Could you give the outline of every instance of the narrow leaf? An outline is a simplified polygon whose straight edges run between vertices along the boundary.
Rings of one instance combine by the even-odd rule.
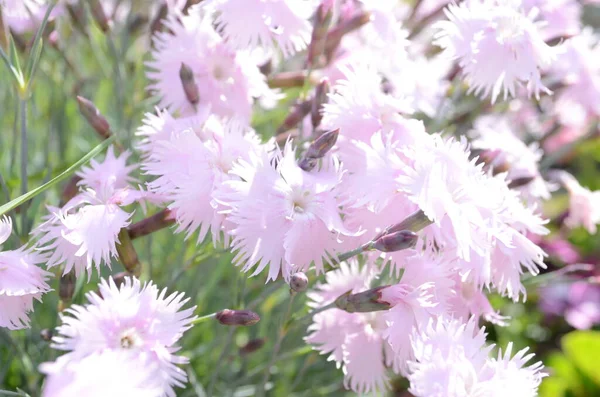
[[[43,33],[47,25],[50,15],[56,4],[56,2],[52,2],[48,7],[45,14],[41,24],[39,28],[36,33],[31,49],[30,58],[29,56],[27,67],[27,89],[29,90],[32,84],[37,68],[42,51],[43,47],[43,38],[42,40]]]
[[[5,204],[0,207],[0,216],[3,215],[48,189],[72,175],[75,171],[92,158],[107,148],[115,140],[115,136],[112,136],[104,141],[93,149],[78,161],[56,177],[41,186],[38,187]]]

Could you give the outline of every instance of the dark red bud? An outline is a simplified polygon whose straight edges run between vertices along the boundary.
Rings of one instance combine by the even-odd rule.
[[[196,105],[199,101],[199,92],[197,84],[196,85],[194,74],[191,68],[182,62],[179,73],[183,89],[188,100],[192,105]]]
[[[381,236],[376,240],[374,241],[373,248],[379,251],[384,252],[393,252],[411,248],[415,245],[418,238],[417,234],[409,230],[404,230],[395,232]]]
[[[108,139],[111,134],[110,129],[110,125],[106,119],[100,112],[94,104],[89,100],[81,96],[77,96],[78,103],[81,114],[85,117],[88,122],[100,136],[104,139]]]
[[[251,326],[259,322],[260,318],[258,314],[252,311],[248,310],[236,310],[224,309],[216,314],[216,318],[221,324],[231,326]]]
[[[305,273],[301,272],[300,272],[293,274],[290,279],[290,283],[289,284],[291,289],[295,292],[303,292],[307,289],[309,281]]]

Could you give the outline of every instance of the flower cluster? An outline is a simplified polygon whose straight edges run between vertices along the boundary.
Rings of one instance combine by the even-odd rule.
[[[583,187],[570,173],[550,170],[564,155],[562,147],[595,131],[600,109],[600,68],[597,35],[580,25],[581,6],[573,1],[468,0],[458,3],[417,1],[414,9],[392,0],[207,0],[199,2],[165,1],[151,5],[157,13],[146,71],[148,92],[158,107],[141,121],[133,145],[125,150],[121,143],[110,146],[103,161],[94,160],[77,172],[60,206],[48,206],[48,213],[32,232],[33,246],[0,252],[0,326],[14,329],[27,328],[34,301],[50,290],[46,268],[66,277],[100,276],[120,260],[128,277],[102,279],[96,292],[87,292],[87,305],[72,305],[62,311],[52,346],[67,353],[42,367],[45,397],[86,395],[171,396],[187,382],[186,357],[177,354],[183,334],[193,325],[195,308],[183,308],[189,299],[138,279],[141,267],[131,240],[169,225],[199,247],[210,244],[231,252],[232,264],[269,282],[284,279],[295,294],[307,289],[306,273],[325,279],[307,293],[312,320],[304,340],[343,370],[345,387],[361,394],[381,392],[389,387],[392,374],[407,378],[414,396],[535,396],[545,373],[526,348],[513,354],[512,343],[492,357],[483,321],[505,326],[510,319],[492,307],[488,294],[494,293],[518,303],[527,299],[526,278],[547,271],[548,223],[542,204],[563,187],[571,202],[560,221],[563,229],[581,227],[594,234],[600,221],[600,192]],[[30,32],[49,5],[35,0],[4,1],[1,16],[14,32]],[[123,8],[93,1],[89,11],[104,32],[125,21]],[[79,97],[80,110],[103,139],[114,139],[109,123],[92,104]],[[581,298],[568,302],[569,322],[584,329],[599,321],[598,312],[580,314]],[[13,232],[10,218],[0,219],[0,243],[6,243]],[[75,3],[64,1],[53,11],[52,18],[74,13]],[[134,224],[134,218],[148,206],[162,211]],[[222,311],[220,324],[241,325],[229,317],[232,311]],[[258,321],[252,314],[245,325]]]

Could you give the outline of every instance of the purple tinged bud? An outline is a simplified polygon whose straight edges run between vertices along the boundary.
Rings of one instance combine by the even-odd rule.
[[[418,238],[417,234],[409,230],[404,230],[400,231],[387,234],[382,236],[375,240],[372,246],[375,249],[382,252],[393,252],[402,250],[414,247]]]
[[[216,314],[216,318],[222,325],[235,326],[251,326],[259,322],[260,318],[258,314],[252,311],[248,310],[236,310],[224,309]]]
[[[110,28],[109,23],[109,19],[108,19],[104,10],[101,4],[100,0],[89,0],[90,10],[94,19],[104,33],[108,32]]]
[[[110,127],[109,123],[92,102],[85,98],[77,95],[77,97],[80,113],[85,117],[88,122],[94,129],[103,139],[107,139],[111,136]]]
[[[183,89],[188,100],[192,105],[196,105],[200,100],[198,87],[195,81],[194,73],[190,67],[182,62],[179,73]]]
[[[60,277],[59,285],[59,296],[61,300],[66,302],[70,302],[73,297],[75,290],[76,282],[76,278],[74,272],[70,272]]]
[[[327,78],[323,78],[316,88],[315,93],[312,104],[311,115],[311,120],[313,128],[318,127],[323,117],[323,106],[327,101],[327,96],[330,90],[330,83]]]
[[[263,338],[258,338],[250,340],[245,346],[244,346],[239,349],[239,353],[241,356],[245,356],[250,354],[258,350],[263,347],[265,343],[265,339]]]
[[[351,294],[351,290],[335,299],[335,305],[340,309],[350,313],[361,312],[361,313],[387,310],[391,308],[391,304],[381,300],[381,291],[389,286],[381,286],[366,291],[355,294]]]
[[[313,65],[321,63],[319,59],[324,52],[326,43],[327,35],[333,15],[333,10],[334,0],[323,0],[317,9],[313,27],[312,38],[308,50],[308,65]]]
[[[530,176],[531,177],[524,177],[518,178],[511,180],[508,184],[509,189],[514,189],[525,186],[532,182],[535,178]]]
[[[290,279],[290,283],[289,284],[292,291],[297,292],[305,292],[308,287],[309,280],[305,273],[301,272],[300,272],[293,274]]]
[[[318,158],[311,158],[305,157],[301,159],[299,163],[299,167],[303,170],[308,172],[315,168],[318,162]]]

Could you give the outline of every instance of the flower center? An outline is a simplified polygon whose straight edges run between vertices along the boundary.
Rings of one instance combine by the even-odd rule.
[[[497,18],[495,26],[496,28],[496,35],[498,42],[503,43],[509,43],[515,40],[523,34],[523,24],[521,23],[521,19],[519,15],[514,15],[510,14],[508,15],[504,15]]]
[[[141,345],[142,344],[142,340],[135,328],[131,328],[122,332],[120,336],[120,344],[122,348],[127,349],[131,349]]]

